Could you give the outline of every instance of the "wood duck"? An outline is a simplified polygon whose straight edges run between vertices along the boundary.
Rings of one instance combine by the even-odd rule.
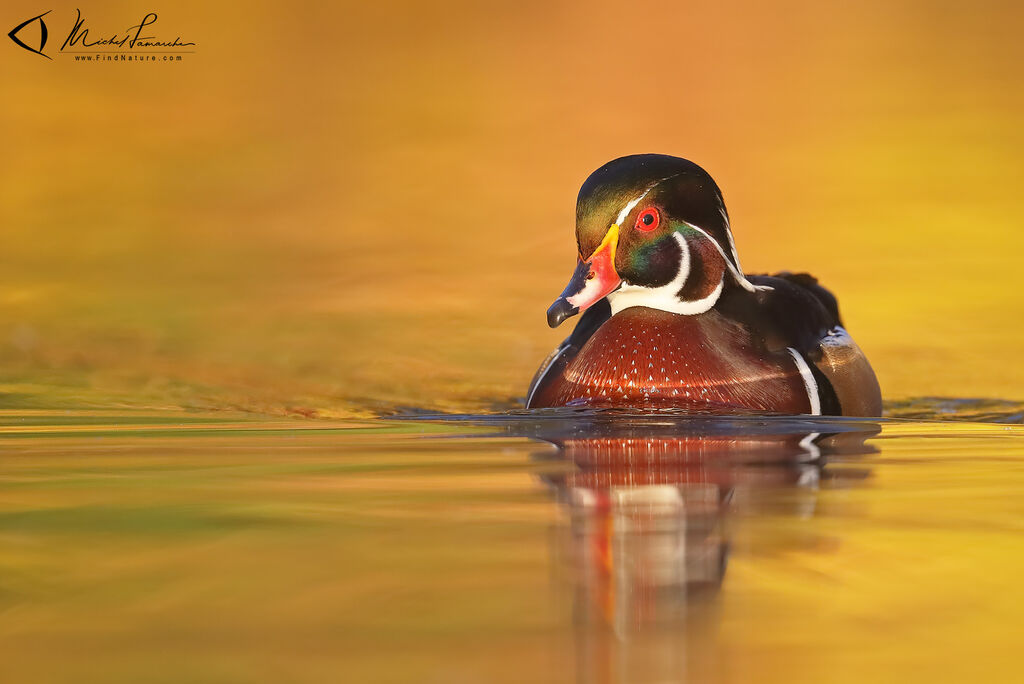
[[[592,407],[675,408],[715,413],[751,410],[792,414],[879,416],[882,410],[880,388],[869,362],[842,325],[835,297],[808,274],[745,275],[741,269],[721,191],[707,172],[687,159],[645,153],[619,158],[594,171],[580,188],[576,214],[578,263],[568,285],[546,314],[551,328],[578,313],[583,313],[573,332],[540,366],[528,391],[527,408],[570,406]]]

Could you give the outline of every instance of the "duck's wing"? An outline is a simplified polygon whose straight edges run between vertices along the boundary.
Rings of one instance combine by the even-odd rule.
[[[802,362],[794,355],[799,355],[814,382],[808,384],[808,392],[817,391],[821,413],[826,415],[879,416],[882,410],[880,389],[875,375],[866,357],[843,326],[835,296],[810,275],[805,273],[794,274],[785,272],[769,276],[748,276],[752,283],[772,287],[753,295],[758,299],[757,326],[766,332],[766,344],[771,348],[787,347],[793,354],[799,368]]]
[[[549,382],[558,377],[570,361],[578,354],[580,349],[599,327],[611,317],[611,308],[606,298],[596,303],[581,315],[580,319],[570,335],[554,350],[546,357],[531,381],[527,393],[526,408],[531,408],[534,400]]]

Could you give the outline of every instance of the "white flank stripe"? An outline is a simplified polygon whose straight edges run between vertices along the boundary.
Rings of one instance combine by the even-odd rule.
[[[791,347],[787,348],[794,360],[801,376],[807,392],[810,404],[810,415],[821,415],[820,400],[817,384],[815,379],[807,363],[798,351]]]

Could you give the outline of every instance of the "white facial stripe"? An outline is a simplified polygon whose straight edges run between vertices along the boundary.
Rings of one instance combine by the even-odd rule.
[[[820,400],[817,383],[806,361],[798,351],[791,347],[786,347],[793,358],[803,381],[810,403],[810,415],[821,415]]]
[[[646,197],[654,186],[655,185],[651,185],[639,196],[627,203],[618,214],[616,218],[615,224],[621,227],[624,220],[636,205]]]
[[[656,187],[661,183],[672,178],[676,177],[681,174],[672,174],[656,181],[649,185],[641,195],[627,203],[619,213],[616,218],[615,224],[621,227],[625,219],[632,210],[641,201]]]
[[[689,248],[681,234],[673,233],[681,249],[682,255],[679,271],[671,283],[657,288],[638,286],[623,282],[619,289],[607,296],[613,315],[626,308],[641,306],[690,315],[702,313],[713,307],[724,289],[724,277],[712,293],[700,300],[682,301],[678,295],[689,274],[690,268]],[[746,278],[739,266],[739,261],[725,209],[719,200],[721,212],[732,257],[727,256],[722,246],[703,229],[690,223],[685,224],[705,237],[716,249],[722,257],[731,275],[740,286],[751,292],[773,290],[770,286],[755,285]],[[629,213],[660,183],[675,176],[669,176],[653,183],[640,195],[626,204],[617,215],[615,224],[621,228]]]
[[[613,315],[625,309],[637,306],[657,309],[685,315],[693,315],[706,312],[712,308],[721,294],[725,282],[721,279],[718,285],[708,296],[698,300],[680,300],[678,295],[690,273],[691,256],[689,248],[683,236],[677,232],[673,236],[681,248],[681,258],[678,272],[674,279],[666,285],[654,288],[632,285],[624,282],[620,288],[607,296]]]

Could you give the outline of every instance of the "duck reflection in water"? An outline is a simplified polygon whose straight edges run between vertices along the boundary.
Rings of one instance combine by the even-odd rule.
[[[762,513],[807,517],[815,514],[819,487],[853,486],[869,473],[856,465],[856,456],[874,451],[864,440],[880,432],[875,422],[772,417],[619,416],[600,414],[580,420],[536,424],[530,436],[553,444],[558,451],[536,456],[565,465],[541,476],[566,514],[555,532],[553,553],[562,588],[570,584],[577,635],[577,669],[580,681],[681,681],[700,672],[701,653],[687,653],[687,632],[714,630],[717,596],[726,576],[735,522]]]

